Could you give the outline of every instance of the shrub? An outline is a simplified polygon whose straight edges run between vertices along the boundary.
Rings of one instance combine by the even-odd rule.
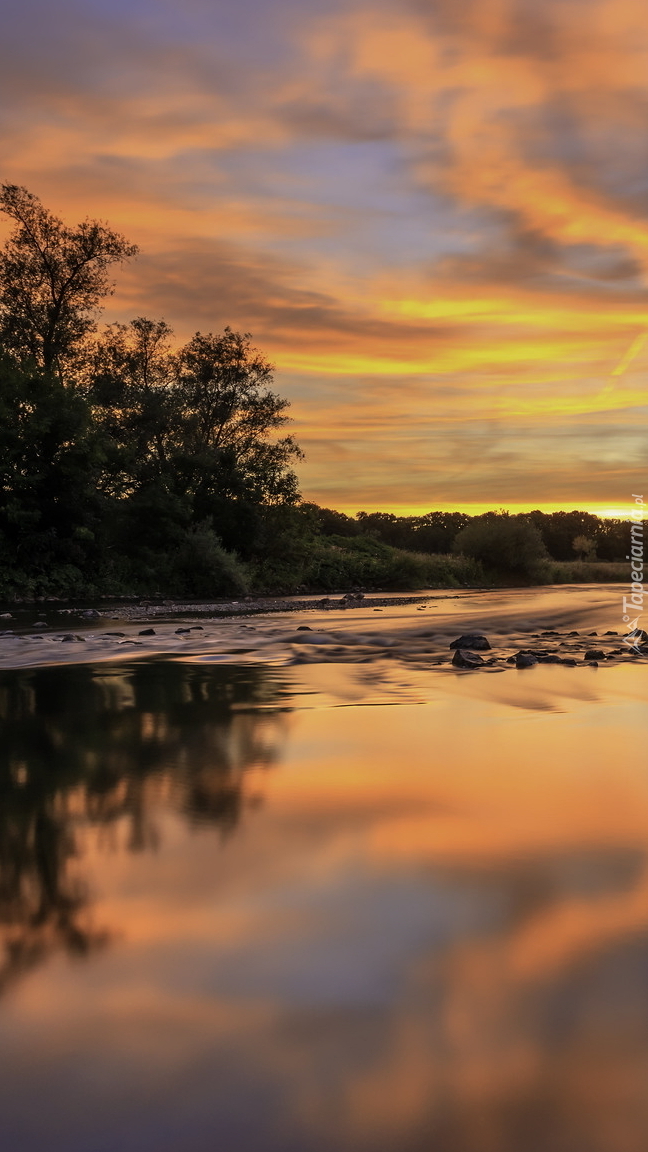
[[[170,585],[175,595],[203,597],[235,595],[245,594],[248,590],[248,577],[244,567],[234,554],[226,551],[209,525],[202,524],[188,531],[183,542],[171,560]]]
[[[488,513],[475,519],[458,534],[452,551],[478,560],[490,571],[519,580],[545,582],[548,574],[547,567],[548,555],[539,530],[523,518],[502,513]]]

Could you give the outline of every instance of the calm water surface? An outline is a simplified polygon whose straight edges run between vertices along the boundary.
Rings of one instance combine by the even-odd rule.
[[[323,669],[143,661],[4,671],[0,680],[3,741],[0,756],[0,1050],[0,1127],[2,1152],[534,1152],[645,1152],[648,1143],[648,791],[644,667],[570,669],[548,666],[483,676],[412,672],[405,684],[396,670]]]

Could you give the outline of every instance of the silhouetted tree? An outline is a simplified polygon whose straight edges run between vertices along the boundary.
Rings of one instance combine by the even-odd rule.
[[[113,291],[108,273],[111,266],[135,255],[137,247],[99,221],[86,220],[72,229],[46,209],[37,197],[21,186],[5,184],[0,186],[0,209],[10,217],[16,226],[0,254],[0,338],[4,346],[22,359],[29,357],[41,368],[60,370],[73,359],[83,340],[95,327],[94,314],[101,300]]]
[[[473,519],[455,538],[454,551],[482,562],[488,569],[510,575],[516,579],[531,580],[541,579],[545,562],[548,557],[540,532],[522,516],[511,516],[507,513],[489,512]]]

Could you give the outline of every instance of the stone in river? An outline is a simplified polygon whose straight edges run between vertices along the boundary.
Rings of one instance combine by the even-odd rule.
[[[583,659],[586,660],[601,660],[605,659],[605,653],[601,650],[592,649],[585,652]]]
[[[78,635],[72,634],[67,634],[61,637],[61,642],[85,642],[85,638]]]
[[[175,630],[176,634],[185,634],[190,632],[192,630],[189,628],[179,628]]]
[[[311,627],[304,625],[302,625],[297,627],[297,631],[312,631]]]
[[[150,636],[156,634],[154,628],[148,628],[143,630],[142,630],[137,633],[141,636]]]
[[[469,649],[477,651],[490,650],[491,646],[486,637],[480,634],[466,634],[461,636],[449,644],[450,649],[458,649],[460,650]]]
[[[457,649],[453,654],[452,664],[456,667],[467,669],[473,669],[484,665],[484,661],[480,656],[473,652],[467,650]]]
[[[519,652],[516,656],[515,662],[517,668],[527,668],[533,666],[538,663],[538,659],[534,654],[530,653]]]
[[[628,640],[632,639],[635,644],[642,643],[648,641],[648,632],[642,629],[635,629],[626,635],[623,639]]]

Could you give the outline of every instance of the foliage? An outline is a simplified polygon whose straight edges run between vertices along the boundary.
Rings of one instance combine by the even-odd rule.
[[[45,208],[37,197],[20,186],[5,184],[0,186],[0,209],[14,221],[15,227],[0,256],[0,282],[2,286],[0,305],[0,337],[4,347],[22,359],[29,358],[46,370],[61,370],[73,360],[83,340],[95,328],[94,313],[102,299],[113,290],[107,273],[110,267],[136,254],[136,247],[98,221],[87,220],[71,229]]]
[[[431,553],[450,553],[457,533],[470,522],[470,517],[463,513],[433,511],[423,515],[404,517],[389,513],[378,512],[374,513],[358,512],[357,522],[362,532],[373,536],[392,546],[412,551]]]
[[[285,553],[283,559],[265,557],[254,566],[252,589],[258,593],[337,592],[349,590],[375,590],[412,591],[437,587],[480,586],[486,581],[480,563],[462,556],[427,555],[403,551],[369,538],[337,536],[317,536],[299,554]]]
[[[545,582],[550,584],[607,583],[629,583],[628,563],[591,560],[555,561],[551,560],[547,563]]]
[[[596,541],[584,535],[577,535],[572,542],[572,547],[579,559],[594,559],[596,554]]]
[[[0,358],[0,549],[2,556],[1,586],[5,596],[15,593],[73,595],[83,591],[88,578],[82,574],[95,570],[103,507],[95,482],[102,461],[100,445],[90,423],[87,408],[82,399],[64,387],[58,379],[44,372],[24,372],[5,356]]]
[[[488,570],[518,579],[544,582],[548,555],[539,531],[522,517],[509,515],[505,513],[488,513],[474,519],[455,538],[454,551],[481,561]]]

